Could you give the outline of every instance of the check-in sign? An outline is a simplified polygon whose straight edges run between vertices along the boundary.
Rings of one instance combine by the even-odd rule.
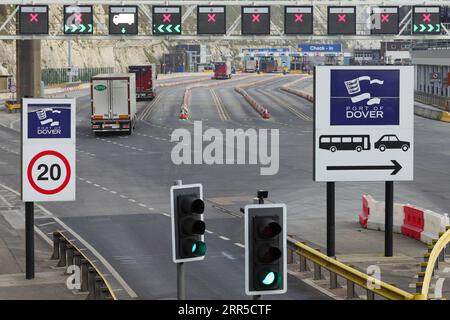
[[[314,180],[319,181],[382,181],[413,180],[414,122],[414,68],[409,66],[385,66],[359,67],[321,66],[316,68],[315,77],[315,92],[321,92],[315,95],[314,150]]]
[[[76,162],[75,155],[75,99],[54,99],[24,98],[22,104],[22,201],[75,201],[75,166]]]

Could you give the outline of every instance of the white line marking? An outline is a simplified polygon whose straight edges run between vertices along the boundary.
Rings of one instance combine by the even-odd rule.
[[[139,203],[139,206],[146,208],[148,206],[144,204],[142,204],[144,203]]]
[[[204,230],[209,234],[213,234],[215,232],[208,230]]]
[[[133,199],[128,199],[128,201],[135,203],[137,201]]]
[[[117,194],[117,192],[112,190],[110,190],[110,193],[115,194]]]
[[[223,239],[221,240],[229,241],[230,239],[224,236],[219,236],[219,238]]]
[[[240,243],[235,243],[233,244],[239,247],[244,248],[246,247],[242,244]]]

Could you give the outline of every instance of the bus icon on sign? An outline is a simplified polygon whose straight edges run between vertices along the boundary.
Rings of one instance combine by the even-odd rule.
[[[321,135],[319,138],[319,148],[331,151],[331,152],[335,152],[339,150],[353,150],[359,152],[363,150],[371,150],[370,143],[370,135]]]

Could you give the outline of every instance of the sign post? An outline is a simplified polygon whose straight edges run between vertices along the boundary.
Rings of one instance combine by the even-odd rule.
[[[75,99],[56,99],[22,98],[22,143],[21,162],[22,168],[21,199],[25,202],[26,248],[26,279],[34,279],[34,202],[55,201],[75,201]]]
[[[320,95],[315,94],[314,151],[314,180],[327,182],[327,253],[334,256],[334,181],[386,181],[386,225],[385,256],[393,255],[393,181],[413,181],[414,139],[414,121],[413,114],[414,98],[413,86],[414,72],[411,66],[373,66],[367,67],[321,66],[316,68],[315,91],[320,87]]]

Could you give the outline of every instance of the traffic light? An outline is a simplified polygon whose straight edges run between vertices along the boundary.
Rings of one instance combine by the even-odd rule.
[[[179,185],[171,187],[171,207],[172,235],[173,261],[177,263],[190,261],[203,260],[206,252],[206,245],[204,241],[205,224],[203,217],[205,206],[203,199],[202,184],[192,184],[190,185]]]
[[[286,243],[286,206],[283,204],[255,204],[245,206],[245,286],[247,295],[281,294],[286,292],[287,288],[287,266]]]

